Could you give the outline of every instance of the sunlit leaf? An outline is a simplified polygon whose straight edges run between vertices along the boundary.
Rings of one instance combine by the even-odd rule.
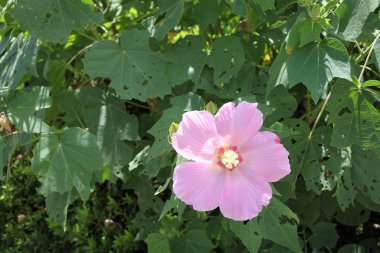
[[[347,51],[343,44],[338,40],[333,38],[329,38],[317,43],[311,43],[300,48],[295,49],[291,54],[288,61],[287,66],[289,85],[290,88],[301,82],[309,89],[313,97],[314,101],[316,101],[326,92],[328,83],[335,77],[351,80],[350,71],[351,73]]]
[[[123,178],[123,173],[121,169],[131,160],[133,151],[123,140],[138,140],[138,126],[137,119],[133,116],[125,112],[125,106],[123,102],[113,95],[105,92],[97,88],[82,88],[80,94],[80,100],[83,110],[84,117],[90,132],[96,136],[97,143],[101,150],[103,161],[109,165],[116,176]]]
[[[24,34],[19,34],[15,39],[10,36],[9,41],[9,45],[3,48],[7,48],[6,52],[0,57],[0,88],[7,87],[11,89],[15,89],[20,83],[26,79],[31,76],[36,75],[37,72],[36,67],[37,45],[37,40],[30,36],[24,38]],[[1,42],[3,42],[8,38],[3,37]]]
[[[51,127],[47,124],[40,118],[43,114],[37,116],[35,113],[43,109],[50,107],[51,101],[48,87],[39,86],[33,88],[29,91],[26,89],[22,90],[16,94],[14,98],[9,102],[9,117],[12,122],[16,125],[16,127],[28,133],[34,133],[49,132]]]
[[[123,31],[118,43],[108,40],[95,43],[93,47],[89,50],[84,59],[84,69],[92,78],[99,77],[107,77],[111,79],[111,85],[122,98],[129,99],[133,98],[144,101],[149,98],[161,97],[170,93],[171,89],[166,74],[166,61],[161,54],[152,51],[149,47],[149,33],[141,30]]]
[[[353,41],[360,35],[365,24],[365,22],[371,12],[372,12],[379,6],[380,0],[346,0],[341,3],[339,7],[336,11],[337,14],[340,19],[339,27],[337,32],[339,36],[348,41]]]

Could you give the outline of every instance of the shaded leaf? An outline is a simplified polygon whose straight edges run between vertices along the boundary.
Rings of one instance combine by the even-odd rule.
[[[330,117],[329,121],[334,125],[331,145],[341,148],[345,147],[349,147],[354,144],[360,144],[364,150],[373,150],[380,156],[380,111],[373,106],[379,99],[375,96],[365,86],[360,91],[357,86],[349,82],[343,81],[341,82],[337,82],[332,91],[330,102],[326,108],[330,113]]]
[[[30,32],[33,36],[56,43],[65,43],[68,39],[69,35],[74,28],[78,28],[90,22],[100,23],[103,19],[102,14],[93,12],[93,7],[81,1],[75,0],[16,0],[9,11],[18,21],[22,29]]]
[[[352,148],[352,164],[351,177],[355,186],[364,194],[362,195],[368,196],[374,203],[380,204],[380,175],[378,169],[380,162],[380,160],[373,151],[364,151],[357,146],[355,144]]]
[[[301,248],[298,241],[297,229],[297,225],[299,221],[297,216],[285,205],[277,199],[273,197],[270,204],[266,207],[263,210],[259,217],[259,225],[262,236],[265,239],[270,240],[294,251],[295,252],[302,252]]]
[[[148,248],[148,253],[171,253],[169,243],[166,237],[161,234],[157,233],[150,233],[145,239],[146,244],[147,242]]]
[[[50,219],[51,219],[59,224],[63,226],[66,224],[67,216],[67,210],[70,203],[70,199],[71,195],[70,192],[66,192],[62,194],[55,192],[50,192],[46,197],[46,208]]]
[[[313,233],[311,237],[310,238],[310,243],[312,248],[317,249],[324,247],[328,248],[329,249],[334,248],[337,242],[339,237],[337,232],[335,228],[336,224],[331,223],[327,222],[318,222],[312,229]]]
[[[182,219],[182,215],[186,207],[186,204],[179,199],[173,194],[172,194],[169,200],[166,200],[166,201],[163,208],[162,209],[159,219],[160,220],[164,217],[172,210],[174,209],[178,214],[178,219]]]
[[[209,253],[214,247],[214,246],[206,234],[205,231],[199,230],[189,230],[185,235],[181,237],[174,240],[171,246],[172,252],[191,253]]]
[[[254,3],[259,5],[263,12],[265,12],[266,11],[274,8],[274,4],[275,0],[253,0]]]
[[[262,238],[258,224],[257,219],[252,219],[254,220],[250,220],[247,224],[241,223],[243,222],[230,221],[229,225],[231,230],[233,231],[236,236],[240,239],[244,246],[248,249],[250,253],[254,253],[258,252],[259,249],[261,244]]]
[[[5,144],[2,138],[0,136],[0,179],[3,179],[3,175],[4,161],[3,157]]]
[[[206,51],[206,42],[204,38],[199,36],[189,36],[184,39],[179,41],[176,45],[171,48],[169,48],[165,54],[171,64],[169,71],[170,76],[174,84],[179,84],[187,80],[191,80],[195,83],[200,83],[201,74],[204,69],[206,64],[214,69],[213,75],[213,79],[216,85],[220,85],[229,81],[233,77],[237,75],[244,62],[245,58],[243,48],[239,38],[234,36],[231,36],[219,38],[211,45],[209,52]]]
[[[148,130],[148,134],[149,133],[154,136],[155,140],[152,146],[149,150],[149,154],[147,159],[151,159],[162,155],[173,150],[172,146],[169,139],[169,128],[172,122],[180,122],[182,116],[183,110],[178,107],[171,107],[163,112],[163,114],[161,117],[152,128]]]
[[[239,71],[245,60],[243,48],[239,37],[230,36],[228,37],[223,37],[216,40],[212,47],[208,60],[208,64],[214,68],[214,80],[216,84],[220,84],[228,82],[232,77],[237,75]]]
[[[63,131],[60,136],[49,134],[43,134],[40,140],[33,150],[32,169],[37,175],[41,183],[41,193],[47,196],[55,192],[61,195],[71,191],[75,188],[83,200],[88,199],[91,189],[91,185],[94,173],[100,170],[102,166],[101,154],[96,142],[96,137],[86,131],[79,128],[70,128]]]
[[[200,1],[194,8],[193,12],[193,17],[197,22],[199,25],[201,33],[205,31],[209,25],[213,27],[214,26],[216,25],[217,19],[219,15],[223,10],[224,5],[224,1]]]
[[[188,36],[185,38],[180,40],[173,46],[168,49],[165,54],[170,64],[169,69],[170,80],[175,84],[180,84],[187,80],[191,80],[196,83],[199,81],[202,72],[206,63],[206,60],[208,56],[204,49],[206,46],[206,42],[204,38],[200,36]]]
[[[351,175],[351,170],[353,170],[349,167],[345,168],[345,169],[340,181],[339,181],[337,185],[336,193],[337,200],[341,209],[344,211],[351,205],[354,206],[354,202],[357,194],[357,190],[353,186]]]
[[[148,25],[148,31],[150,32],[151,36],[156,38],[159,40],[163,40],[168,32],[178,24],[182,16],[184,9],[185,0],[157,0],[159,9],[157,15],[147,21]],[[163,16],[162,19],[158,17]]]

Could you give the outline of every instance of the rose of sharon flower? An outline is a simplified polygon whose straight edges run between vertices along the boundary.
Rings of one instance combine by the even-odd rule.
[[[273,133],[268,131],[259,132],[263,122],[263,115],[257,108],[257,103],[240,102],[237,106],[231,102],[223,105],[215,116],[206,111],[193,111],[185,113],[179,125],[178,131],[172,136],[172,144],[177,153],[192,162],[185,162],[175,168],[173,178],[174,182],[173,189],[176,196],[187,204],[192,205],[195,210],[202,211],[208,211],[219,207],[225,217],[235,220],[247,220],[257,216],[264,206],[268,205],[272,196],[272,191],[269,182],[276,182],[291,172],[288,157],[288,152],[280,142],[279,137]]]

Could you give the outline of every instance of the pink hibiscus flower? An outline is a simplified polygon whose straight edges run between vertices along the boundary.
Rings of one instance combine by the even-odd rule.
[[[175,168],[173,178],[174,182],[173,189],[176,196],[187,204],[192,205],[195,210],[202,211],[208,211],[219,207],[225,217],[235,220],[247,220],[257,216],[264,206],[268,205],[272,196],[272,191],[269,182],[274,182],[279,180],[290,173],[290,168],[287,150],[282,145],[278,136],[269,131],[259,132],[263,122],[263,115],[257,108],[257,103],[240,102],[236,108],[234,103],[230,102],[222,106],[215,116],[206,111],[193,111],[185,113],[177,131],[172,137],[172,144],[177,153],[185,158],[195,162],[185,162]]]

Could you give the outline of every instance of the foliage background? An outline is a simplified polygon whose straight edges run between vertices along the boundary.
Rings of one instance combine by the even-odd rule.
[[[380,192],[380,77],[379,0],[337,0],[325,1],[303,0],[219,0],[207,1],[185,0],[130,1],[114,0],[0,0],[1,13],[0,26],[0,104],[2,132],[0,142],[0,207],[2,212],[0,226],[0,246],[3,252],[259,252],[379,252]],[[218,210],[205,213],[195,212],[173,196],[171,176],[175,165],[182,161],[171,149],[169,131],[172,122],[179,122],[184,111],[206,109],[213,112],[224,103],[232,100],[258,102],[265,116],[264,128],[276,132],[290,153],[292,173],[281,181],[273,184],[274,196],[271,203],[258,217],[247,222],[233,222],[222,217]]]

